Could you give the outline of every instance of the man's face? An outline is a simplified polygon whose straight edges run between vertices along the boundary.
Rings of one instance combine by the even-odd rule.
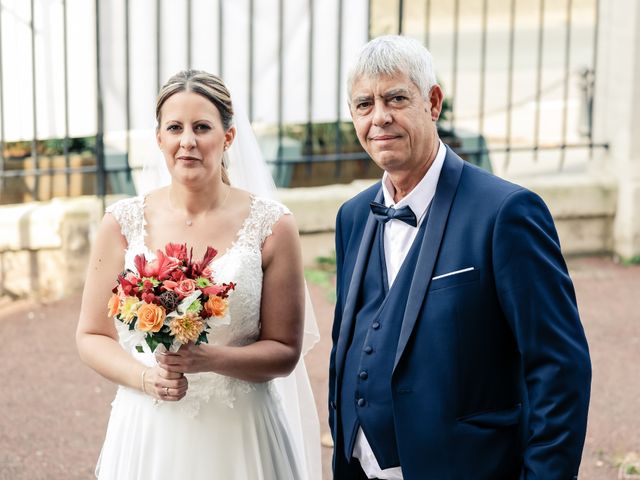
[[[374,78],[364,77],[359,78],[353,83],[350,107],[352,117],[357,135],[363,147],[377,165],[390,173],[417,173],[422,171],[437,151],[438,143],[436,124],[442,105],[442,91],[437,85],[431,89],[428,100],[424,98],[417,87],[406,74],[399,73],[392,76],[383,76]]]

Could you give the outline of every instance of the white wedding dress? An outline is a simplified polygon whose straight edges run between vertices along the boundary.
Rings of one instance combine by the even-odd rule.
[[[105,440],[96,470],[98,479],[118,480],[211,479],[238,480],[297,480],[306,478],[302,467],[304,454],[292,439],[280,397],[272,382],[253,383],[213,373],[187,374],[189,384],[186,396],[178,402],[159,402],[137,390],[120,386],[113,403]],[[259,338],[261,291],[262,287],[261,248],[272,227],[282,215],[291,213],[277,201],[253,196],[250,212],[231,247],[225,252],[220,252],[211,265],[216,282],[234,282],[238,286],[230,293],[228,321],[215,326],[208,335],[209,343],[240,346],[254,342]],[[119,201],[106,210],[116,218],[128,243],[125,259],[125,267],[132,269],[135,255],[143,253],[152,259],[154,255],[145,244],[144,196]],[[140,337],[116,320],[121,345],[131,354],[147,365],[156,363],[151,353],[139,353],[135,347]]]

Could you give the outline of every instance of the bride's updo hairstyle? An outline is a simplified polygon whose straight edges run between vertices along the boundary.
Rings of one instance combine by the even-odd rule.
[[[204,97],[212,103],[216,107],[220,114],[224,131],[228,130],[233,125],[233,107],[229,91],[221,79],[217,76],[203,71],[188,69],[179,72],[172,76],[161,88],[157,98],[156,107],[156,128],[160,128],[161,118],[161,110],[166,100],[175,94],[181,92],[191,92],[196,93]],[[228,162],[227,153],[224,151],[222,163],[222,180],[225,184],[230,185],[229,177],[227,168]]]

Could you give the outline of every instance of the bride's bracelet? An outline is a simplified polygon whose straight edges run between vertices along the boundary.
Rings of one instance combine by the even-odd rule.
[[[149,368],[145,368],[141,373],[141,388],[142,392],[146,395],[147,393],[145,387],[145,376]]]

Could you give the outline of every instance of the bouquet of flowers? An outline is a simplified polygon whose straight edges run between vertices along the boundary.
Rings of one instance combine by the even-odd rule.
[[[134,262],[137,271],[126,270],[119,275],[111,297],[108,303],[109,316],[113,317],[129,327],[129,331],[138,331],[152,352],[161,344],[168,350],[175,351],[183,344],[190,342],[197,344],[207,341],[207,335],[211,326],[219,319],[225,316],[227,312],[229,291],[235,288],[235,283],[215,284],[209,264],[218,253],[214,248],[208,246],[202,260],[196,263],[192,258],[193,249],[187,253],[187,244],[176,244],[168,243],[164,251],[157,250],[156,259],[149,262],[143,254],[136,256]],[[136,347],[140,351],[144,351],[141,344]]]

